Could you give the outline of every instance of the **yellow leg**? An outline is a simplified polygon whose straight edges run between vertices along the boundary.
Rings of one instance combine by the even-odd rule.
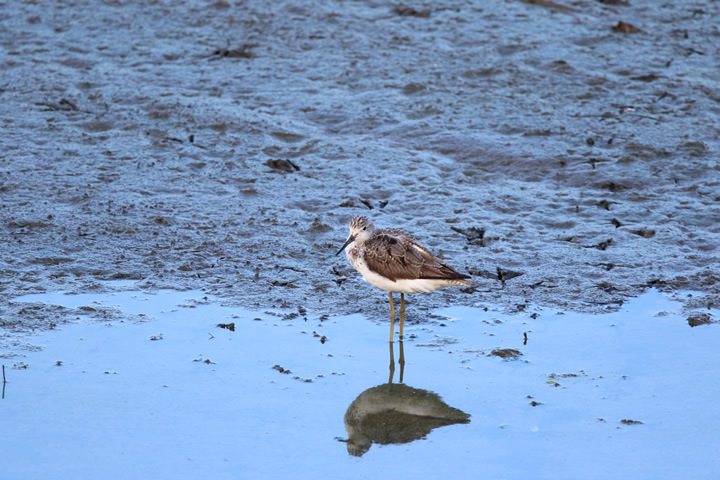
[[[404,320],[405,308],[404,297],[404,293],[401,292],[401,297],[400,318],[400,327],[399,338],[401,342],[403,339]]]
[[[394,329],[395,315],[395,310],[392,295],[390,292],[388,292],[390,305],[390,333],[389,342],[393,342]]]
[[[400,375],[399,382],[403,384],[403,379],[405,363],[404,352],[403,342],[399,340],[400,355],[399,359],[400,371]]]

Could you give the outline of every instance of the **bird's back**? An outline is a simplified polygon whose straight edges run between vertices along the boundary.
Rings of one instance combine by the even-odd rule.
[[[458,272],[453,268],[437,258],[426,248],[410,234],[400,229],[392,228],[383,228],[375,231],[363,246],[364,259],[369,269],[392,280],[410,280],[419,279],[460,281],[447,284],[450,285],[468,285],[471,284],[463,279],[470,278]]]

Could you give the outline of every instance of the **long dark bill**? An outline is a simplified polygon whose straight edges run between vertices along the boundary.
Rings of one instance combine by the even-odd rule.
[[[355,240],[355,237],[351,235],[348,238],[341,248],[340,248],[336,254],[337,255],[344,251],[344,250],[349,244]]]

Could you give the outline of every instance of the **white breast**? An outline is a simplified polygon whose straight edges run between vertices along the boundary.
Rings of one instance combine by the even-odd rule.
[[[382,290],[389,292],[417,293],[422,292],[430,292],[437,289],[452,285],[452,283],[446,280],[426,279],[401,279],[393,281],[369,269],[363,257],[363,253],[362,248],[358,248],[354,246],[346,250],[346,255],[349,261],[357,271],[359,271],[365,280],[374,286]]]

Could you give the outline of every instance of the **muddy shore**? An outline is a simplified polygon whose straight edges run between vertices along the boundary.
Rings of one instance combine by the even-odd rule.
[[[139,289],[200,289],[246,308],[285,308],[336,315],[354,312],[385,318],[386,296],[363,282],[337,250],[347,235],[347,222],[356,214],[370,215],[377,225],[406,228],[446,261],[473,276],[474,287],[412,296],[407,319],[423,321],[428,308],[447,304],[498,305],[521,312],[531,304],[588,312],[612,311],[651,286],[676,293],[692,311],[720,304],[720,125],[719,2],[557,2],[568,9],[519,1],[422,3],[393,8],[382,2],[337,2],[314,7],[298,1],[236,3],[221,1],[212,3],[116,2],[6,4],[0,17],[0,124],[0,326],[7,332],[43,328],[84,315],[113,318],[112,310],[70,309],[12,302],[17,295],[49,291],[88,292],[107,290],[107,280],[134,280]],[[703,292],[687,298],[684,290]]]

